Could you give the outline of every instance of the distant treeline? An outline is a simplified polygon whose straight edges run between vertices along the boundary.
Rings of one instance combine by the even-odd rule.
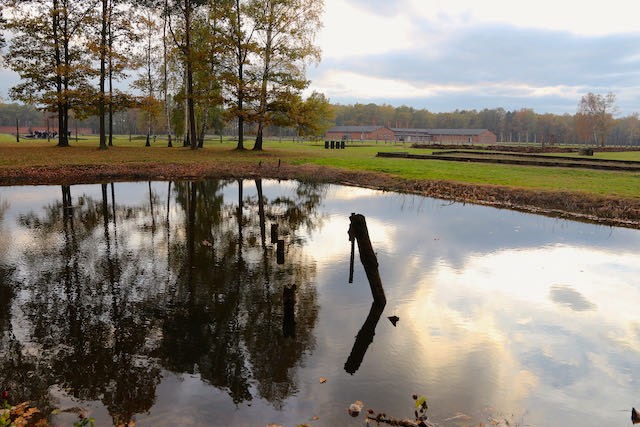
[[[496,134],[498,142],[524,142],[572,144],[579,143],[590,143],[579,138],[576,126],[576,115],[567,114],[559,115],[547,113],[539,114],[530,109],[522,109],[515,111],[508,111],[502,108],[475,110],[456,110],[452,112],[434,113],[424,109],[417,109],[406,106],[395,107],[388,105],[371,104],[334,105],[336,116],[335,125],[379,125],[394,128],[445,128],[456,129],[475,128],[488,129]],[[614,119],[605,143],[609,145],[640,145],[640,120],[637,113],[630,116]]]
[[[530,109],[511,111],[500,108],[478,110],[456,110],[452,112],[434,113],[424,109],[417,109],[406,106],[395,107],[388,105],[371,104],[333,105],[335,113],[335,125],[378,125],[393,128],[448,128],[453,129],[476,128],[488,129],[496,134],[498,142],[522,142],[572,144],[594,142],[581,140],[576,129],[576,115],[539,114]],[[20,126],[47,127],[47,114],[31,106],[12,103],[8,104],[0,102],[0,126],[15,126],[17,118]],[[640,119],[637,113],[626,117],[615,118],[606,140],[606,145],[640,145]],[[133,109],[117,113],[114,122],[114,134],[145,133],[146,117],[144,112]],[[98,129],[98,120],[96,116],[83,120],[71,120],[71,131],[76,126],[82,128]],[[288,136],[295,134],[291,128],[279,128],[274,126],[265,130],[269,137]],[[232,134],[235,129],[232,123],[226,123],[224,135]],[[56,122],[49,113],[51,125],[55,126]]]
[[[11,103],[4,103],[0,102],[0,127],[10,127],[14,134],[17,120],[20,128],[49,129],[56,129],[57,121],[55,113],[44,112],[30,105]],[[130,109],[124,111],[116,112],[114,116],[113,131],[115,135],[143,134],[147,133],[147,114],[140,109]],[[92,116],[81,120],[75,119],[71,113],[69,130],[74,134],[76,129],[90,129],[90,134],[97,134],[99,129],[99,121],[97,116]],[[266,126],[265,134],[270,137],[292,137],[296,135],[296,129],[289,127]],[[237,133],[235,121],[231,120],[223,125],[222,132],[224,136],[233,136]],[[163,130],[163,123],[157,120],[153,124],[154,131],[160,135]],[[251,123],[247,125],[248,134],[255,134],[254,127]]]

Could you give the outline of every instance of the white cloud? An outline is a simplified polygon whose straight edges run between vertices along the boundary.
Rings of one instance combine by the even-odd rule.
[[[330,0],[325,3],[325,11],[323,20],[324,26],[319,36],[318,42],[322,49],[324,58],[337,58],[346,59],[351,57],[382,53],[400,50],[412,44],[412,23],[408,16],[399,15],[388,17],[380,16],[370,12],[351,5],[347,2]]]
[[[415,82],[400,79],[369,76],[346,70],[331,69],[315,77],[313,85],[314,89],[324,93],[329,93],[340,99],[348,97],[364,100],[394,98],[406,99],[451,96],[459,96],[466,93],[474,93],[479,96],[496,97],[525,97],[538,98],[552,96],[566,98],[572,102],[580,97],[583,91],[579,88],[563,85],[533,86],[524,82],[499,82],[479,81],[473,84],[446,84],[435,82]]]
[[[611,0],[604,5],[598,2],[543,0],[529,2],[498,0],[466,0],[426,2],[422,0],[409,0],[407,5],[412,14],[431,20],[444,26],[458,27],[491,23],[500,23],[511,26],[564,31],[586,35],[599,35],[639,31],[634,3],[625,0]]]
[[[508,109],[533,108],[538,112],[573,113],[580,97],[588,92],[603,93],[612,91],[619,95],[621,114],[629,114],[637,110],[637,70],[640,65],[640,28],[634,20],[634,11],[629,1],[613,0],[605,7],[585,2],[543,0],[531,4],[498,0],[464,0],[448,1],[400,0],[393,2],[374,0],[325,0],[325,26],[318,39],[323,52],[323,60],[317,68],[310,70],[311,90],[321,91],[334,103],[372,102],[396,105],[406,104],[435,111],[504,107]]]

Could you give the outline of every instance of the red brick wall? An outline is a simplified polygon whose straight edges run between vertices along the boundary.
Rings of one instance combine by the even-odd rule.
[[[380,128],[371,133],[369,138],[368,139],[380,141],[393,141],[394,139],[394,134],[390,129],[385,127],[386,128]]]
[[[483,144],[496,144],[497,140],[497,139],[496,135],[492,132],[490,131],[486,131],[477,136],[478,143]]]

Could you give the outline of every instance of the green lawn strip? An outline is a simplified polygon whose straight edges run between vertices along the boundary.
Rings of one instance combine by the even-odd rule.
[[[375,155],[380,151],[430,153],[432,150],[412,149],[408,145],[377,143],[353,143],[344,149],[325,149],[323,140],[317,143],[266,140],[264,152],[252,152],[253,140],[249,139],[245,142],[246,151],[238,152],[235,148],[238,142],[226,139],[222,144],[218,139],[206,140],[204,150],[192,150],[175,141],[173,148],[168,148],[166,139],[158,137],[151,147],[144,147],[144,138],[136,138],[129,141],[128,137],[115,137],[114,146],[106,150],[99,150],[97,137],[92,136],[79,141],[71,140],[71,147],[65,148],[56,147],[54,141],[24,140],[17,144],[14,136],[0,136],[0,168],[72,165],[103,165],[127,163],[136,163],[142,166],[146,163],[173,164],[223,162],[231,164],[247,162],[252,163],[285,162],[291,164],[310,164],[354,170],[361,170],[386,173],[406,180],[437,180],[484,185],[494,185],[543,191],[565,191],[636,199],[640,198],[640,172],[618,172],[548,167],[523,166],[444,161],[428,161],[409,159],[380,158]],[[598,157],[628,160],[640,159],[638,152],[612,153],[597,153]]]
[[[328,158],[308,158],[303,161],[320,165],[338,167],[353,170],[365,170],[388,173],[406,179],[425,180],[441,180],[484,185],[496,185],[546,191],[569,191],[628,198],[640,198],[640,173],[632,172],[615,172],[549,167],[521,166],[443,161],[431,161],[404,159],[347,157],[341,158]]]

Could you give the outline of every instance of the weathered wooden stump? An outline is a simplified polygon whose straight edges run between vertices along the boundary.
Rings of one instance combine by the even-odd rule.
[[[386,304],[386,298],[379,273],[378,268],[378,263],[377,258],[371,244],[365,218],[362,214],[351,214],[350,219],[351,223],[348,232],[350,240],[356,239],[361,261],[368,279],[373,297],[375,302]]]

